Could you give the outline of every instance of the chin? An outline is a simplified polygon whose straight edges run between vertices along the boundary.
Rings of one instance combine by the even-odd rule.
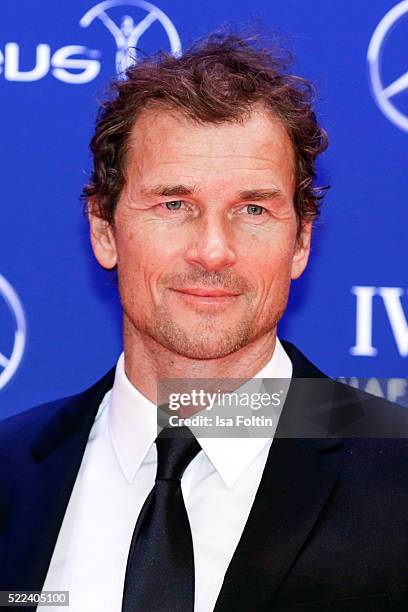
[[[206,346],[199,345],[183,346],[174,345],[172,346],[168,346],[172,352],[189,359],[198,360],[205,360],[220,359],[238,350],[237,348],[228,348],[222,345]]]
[[[247,345],[251,341],[252,336],[250,328],[246,326],[240,326],[232,330],[230,329],[226,330],[222,333],[202,328],[191,328],[187,330],[173,323],[160,326],[155,335],[157,341],[172,352],[184,357],[191,359],[199,359],[206,360],[223,358]]]

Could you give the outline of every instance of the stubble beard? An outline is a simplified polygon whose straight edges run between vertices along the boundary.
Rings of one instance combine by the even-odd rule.
[[[153,316],[146,322],[145,329],[151,338],[170,351],[186,358],[200,360],[219,359],[227,356],[243,348],[263,335],[271,332],[277,325],[285,310],[287,299],[280,306],[277,312],[272,313],[263,321],[256,323],[254,316],[254,310],[249,306],[239,321],[233,326],[225,326],[217,323],[217,317],[202,315],[200,323],[196,323],[192,329],[188,330],[172,318],[168,308],[160,307]]]
[[[202,316],[202,321],[189,332],[170,317],[168,311],[163,313],[153,321],[150,322],[151,335],[162,345],[181,356],[192,359],[215,359],[224,357],[246,346],[251,340],[254,334],[253,322],[244,318],[233,327],[223,327],[217,323],[217,318]]]
[[[255,309],[256,295],[250,292],[245,295],[246,307],[238,321],[233,325],[218,322],[218,317],[202,313],[198,321],[188,329],[175,319],[165,300],[158,304],[148,318],[143,321],[135,317],[134,303],[132,299],[133,307],[127,309],[123,303],[126,318],[138,336],[146,335],[158,345],[177,355],[190,359],[202,360],[219,359],[238,351],[257,339],[275,329],[286,308],[288,299],[290,281],[287,286],[280,295],[276,296],[276,303],[269,306],[269,313],[264,315],[260,321],[256,321]]]

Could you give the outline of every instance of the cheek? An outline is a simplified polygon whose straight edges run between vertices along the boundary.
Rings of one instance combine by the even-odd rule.
[[[122,287],[126,292],[130,292],[134,295],[136,300],[144,294],[152,292],[154,294],[162,276],[170,270],[177,258],[174,247],[176,242],[163,239],[160,235],[148,233],[142,227],[135,229],[131,228],[117,237],[118,267],[119,279],[122,279]]]
[[[271,286],[281,283],[285,285],[290,278],[292,260],[292,251],[293,247],[292,242],[288,236],[280,237],[280,239],[276,236],[260,241],[256,235],[247,247],[241,251],[241,263],[243,272],[248,276],[252,276],[259,288],[268,291]]]

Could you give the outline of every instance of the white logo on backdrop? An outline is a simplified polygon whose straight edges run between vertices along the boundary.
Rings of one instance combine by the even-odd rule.
[[[350,350],[351,354],[357,356],[377,356],[378,350],[373,344],[373,301],[376,296],[381,299],[395,340],[398,351],[401,357],[408,357],[408,322],[405,315],[401,300],[406,293],[403,288],[396,287],[353,286],[350,291],[356,296],[356,343]]]
[[[154,22],[158,21],[166,32],[172,53],[176,55],[181,53],[181,42],[177,32],[173,24],[164,12],[154,5],[143,0],[129,0],[125,3],[120,0],[107,0],[100,3],[88,11],[80,20],[80,26],[84,28],[88,27],[95,19],[99,19],[113,36],[117,47],[116,58],[116,69],[119,74],[123,72],[137,60],[137,46],[140,38]],[[118,7],[137,7],[147,13],[141,20],[135,23],[133,16],[125,13],[118,24],[108,15],[107,11],[111,8]]]
[[[408,71],[406,71],[400,76],[392,82],[387,85],[384,84],[382,79],[381,68],[384,44],[394,26],[408,13],[408,0],[404,0],[392,8],[382,19],[377,26],[370,41],[367,55],[371,84],[375,99],[379,107],[386,117],[395,125],[404,131],[408,131],[408,117],[398,109],[393,98],[398,94],[408,89]]]
[[[81,27],[86,28],[92,24],[96,19],[100,20],[113,36],[116,44],[116,68],[119,74],[136,61],[137,47],[140,39],[154,23],[158,22],[166,33],[172,54],[177,55],[181,53],[181,42],[175,26],[163,11],[154,5],[143,0],[129,0],[125,2],[118,0],[108,0],[98,4],[86,12],[79,22]],[[20,59],[21,51],[19,42],[5,42],[4,50],[0,50],[0,74],[4,74],[4,80],[15,82],[28,82],[37,81],[50,74],[58,80],[70,84],[83,84],[88,83],[97,77],[101,69],[101,52],[97,49],[91,49],[83,45],[68,45],[53,50],[49,44],[40,43],[35,46],[34,58],[29,59],[29,69],[22,69]],[[124,7],[124,13],[118,23],[108,14],[109,10],[117,7]],[[141,20],[137,14],[142,13]]]
[[[2,347],[0,347],[0,390],[9,382],[16,372],[21,362],[24,353],[26,342],[26,322],[23,308],[20,300],[17,294],[9,282],[0,274],[0,296],[5,302],[11,315],[10,319],[14,329],[14,338],[13,347],[10,354],[7,355],[1,352]]]

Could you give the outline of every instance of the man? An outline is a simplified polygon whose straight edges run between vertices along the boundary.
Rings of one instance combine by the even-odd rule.
[[[92,245],[97,260],[104,268],[117,270],[123,312],[124,352],[115,369],[81,395],[47,404],[1,423],[1,538],[4,563],[0,580],[1,590],[69,590],[71,610],[182,612],[276,610],[350,611],[405,610],[408,602],[407,555],[407,508],[406,421],[404,410],[330,381],[291,344],[278,341],[276,327],[286,308],[290,283],[304,272],[309,255],[312,229],[322,191],[313,186],[315,159],[328,142],[311,108],[311,88],[305,80],[287,74],[279,57],[233,35],[213,35],[178,58],[164,54],[141,62],[115,84],[116,95],[103,106],[92,142],[95,169],[86,188]],[[160,379],[253,379],[293,379],[274,435],[266,438],[176,438],[157,437],[157,384]],[[317,385],[296,390],[296,379],[313,379]],[[386,436],[377,426],[389,423]]]

